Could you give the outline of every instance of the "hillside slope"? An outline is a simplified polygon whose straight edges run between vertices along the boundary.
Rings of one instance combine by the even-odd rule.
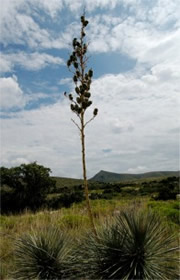
[[[180,171],[160,171],[150,172],[139,174],[122,174],[105,171],[101,170],[102,171],[98,172],[95,176],[90,179],[91,181],[106,182],[110,182],[125,181],[141,179],[156,178],[160,177],[175,176],[179,176]]]
[[[81,185],[83,184],[83,180],[81,179],[68,178],[62,177],[51,177],[56,180],[56,188],[70,187],[75,186]]]

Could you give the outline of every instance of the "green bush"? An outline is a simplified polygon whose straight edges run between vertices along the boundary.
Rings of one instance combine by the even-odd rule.
[[[64,207],[70,207],[73,203],[77,203],[83,201],[84,199],[84,195],[83,191],[73,191],[69,190],[67,193],[67,191],[63,193],[54,195],[46,199],[44,206],[45,207],[52,209],[58,209]]]
[[[84,200],[84,195],[83,191],[74,191],[67,193],[63,193],[60,198],[61,203],[63,207],[70,207],[72,203],[75,203],[80,202]]]
[[[132,196],[133,195],[137,195],[138,192],[135,187],[126,187],[122,188],[122,192],[121,190],[122,195],[126,195],[124,196],[128,195]]]
[[[137,208],[126,212],[122,212],[111,225],[106,223],[98,233],[98,240],[93,234],[89,233],[84,241],[80,246],[79,253],[79,268],[84,270],[79,274],[86,279],[144,279],[148,280],[157,279],[178,279],[178,261],[174,252],[178,249],[174,247],[174,237],[161,224],[159,216],[151,212],[146,213],[142,212],[137,212]]]
[[[176,196],[179,192],[179,178],[177,177],[170,177],[168,178],[163,180],[159,183],[158,190],[158,195],[156,199],[159,200],[163,200],[176,199]]]
[[[159,215],[164,216],[170,221],[176,224],[180,224],[179,206],[179,202],[177,201],[152,201],[148,203],[148,206],[152,208],[153,210],[159,214]]]
[[[90,194],[90,199],[93,200],[99,199],[103,198],[103,197],[102,193],[94,192]]]

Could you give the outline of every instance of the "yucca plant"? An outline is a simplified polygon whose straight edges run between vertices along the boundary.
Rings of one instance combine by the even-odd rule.
[[[121,279],[125,280],[130,279],[145,279],[149,280],[158,279],[171,279],[173,280],[178,279],[177,266],[177,261],[178,263],[176,252],[178,248],[175,245],[175,239],[163,225],[157,215],[151,212],[146,213],[131,210],[122,212],[118,217],[116,217],[113,223],[104,225],[98,234],[99,240],[97,240],[94,236],[89,234],[81,247],[79,254],[80,257],[79,262],[84,270],[84,276],[87,279]]]
[[[49,227],[27,234],[16,241],[15,246],[15,262],[17,268],[13,276],[17,279],[54,279],[73,279],[75,274],[75,270],[72,271],[72,267],[71,262],[73,258],[71,254],[72,250],[72,243],[71,239],[66,236],[60,231],[54,227]]]
[[[92,117],[86,121],[85,116],[87,109],[91,106],[92,102],[91,97],[91,91],[90,93],[91,88],[93,73],[92,69],[87,70],[88,55],[87,57],[88,45],[85,39],[86,34],[85,30],[89,22],[85,19],[85,14],[81,16],[81,28],[79,40],[78,38],[74,38],[72,42],[73,51],[69,58],[67,62],[67,66],[73,74],[73,80],[75,87],[75,94],[69,93],[71,94],[64,93],[64,95],[68,97],[70,101],[70,108],[73,113],[77,116],[77,121],[72,119],[73,122],[77,127],[80,133],[81,140],[82,154],[81,152],[82,158],[82,166],[84,185],[84,190],[86,201],[88,213],[93,233],[97,239],[97,234],[91,207],[89,196],[88,182],[87,177],[86,162],[85,139],[85,129],[88,124],[96,117],[98,113],[98,109],[94,108]]]

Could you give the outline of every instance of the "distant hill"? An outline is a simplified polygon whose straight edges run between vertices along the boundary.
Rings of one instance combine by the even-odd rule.
[[[69,187],[81,185],[83,184],[83,180],[81,179],[66,178],[64,177],[51,177],[56,180],[56,185],[57,189],[65,187]]]
[[[105,171],[102,170],[95,175],[95,176],[90,179],[91,181],[104,182],[115,182],[119,181],[119,182],[123,181],[127,181],[141,179],[155,178],[171,176],[179,176],[180,174],[180,172],[178,171],[160,171],[150,172],[139,174],[121,174]]]

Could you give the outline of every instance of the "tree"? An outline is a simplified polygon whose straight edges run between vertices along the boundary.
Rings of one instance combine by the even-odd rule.
[[[51,170],[45,167],[34,162],[29,164],[21,164],[20,166],[11,168],[9,169],[4,167],[0,168],[1,180],[2,211],[8,212],[9,211],[19,211],[28,208],[35,210],[41,206],[50,188],[54,187],[55,182],[51,177],[50,179],[50,174]]]
[[[159,192],[157,197],[155,198],[158,200],[163,200],[176,199],[176,196],[179,192],[179,178],[177,177],[169,177],[166,179],[161,180],[158,186],[158,192]]]
[[[85,35],[86,37],[85,29],[88,24],[88,22],[83,14],[81,17],[81,30],[79,39],[74,38],[72,44],[73,50],[67,62],[68,67],[73,74],[73,80],[75,87],[76,99],[71,92],[68,96],[71,104],[70,105],[72,112],[76,114],[79,120],[78,124],[75,120],[72,120],[78,128],[80,132],[81,137],[82,155],[82,163],[84,184],[84,188],[87,205],[88,212],[94,234],[97,235],[95,227],[91,208],[90,204],[88,187],[86,167],[86,163],[85,140],[85,128],[89,122],[93,120],[97,116],[98,112],[97,108],[94,109],[92,118],[85,122],[85,113],[87,108],[91,106],[92,102],[90,99],[91,95],[90,90],[93,74],[93,69],[86,70],[87,66],[88,59],[87,54],[88,45],[85,41]],[[67,96],[66,91],[64,96]]]

